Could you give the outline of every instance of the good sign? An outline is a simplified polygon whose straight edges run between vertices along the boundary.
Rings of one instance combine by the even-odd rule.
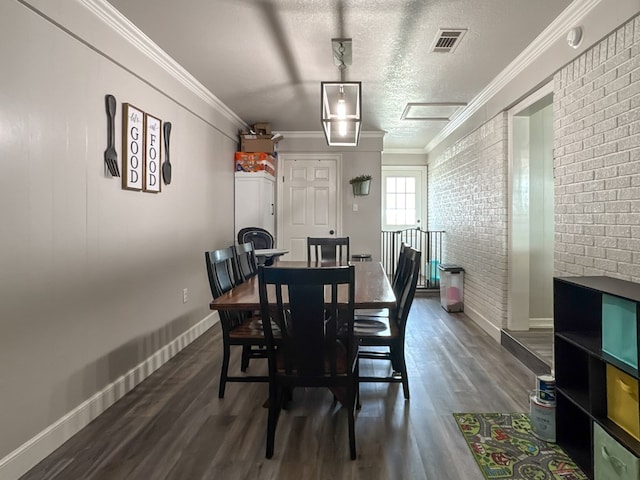
[[[123,162],[122,188],[133,190],[143,190],[147,192],[157,193],[161,191],[160,171],[161,159],[161,120],[144,112],[130,104],[124,103],[123,108]]]

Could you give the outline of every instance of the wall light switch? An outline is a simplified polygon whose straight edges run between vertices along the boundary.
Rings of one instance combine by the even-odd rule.
[[[353,211],[356,212],[358,211],[358,207],[359,208],[357,203],[353,203]]]
[[[185,288],[183,290],[183,303],[185,303],[185,305],[188,301],[188,290],[189,289]]]

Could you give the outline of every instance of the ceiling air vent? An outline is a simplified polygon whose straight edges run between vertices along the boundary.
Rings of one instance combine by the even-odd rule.
[[[442,53],[452,53],[456,49],[467,30],[468,29],[440,29],[434,43],[432,50],[433,52]]]

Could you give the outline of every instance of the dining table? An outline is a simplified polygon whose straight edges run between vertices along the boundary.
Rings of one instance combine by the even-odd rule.
[[[354,307],[360,309],[380,309],[393,307],[396,302],[395,294],[387,276],[380,262],[349,262],[348,265],[353,265],[355,269],[355,292]],[[213,300],[210,304],[210,310],[259,310],[260,302],[257,274],[243,283],[236,286],[226,293]],[[272,266],[266,266],[262,268],[324,268],[338,265],[332,263],[324,263],[318,264],[314,262],[298,261],[280,261]],[[347,288],[339,290],[339,301],[347,302]]]
[[[396,303],[395,294],[388,278],[380,262],[356,262],[346,263],[354,266],[355,279],[354,308],[363,309],[381,309],[394,307]],[[210,310],[242,310],[256,311],[260,309],[259,281],[258,275],[254,275],[243,283],[234,287],[229,291],[210,302]],[[340,266],[332,262],[324,262],[320,263],[303,261],[280,261],[271,266],[264,266],[259,268],[322,268]],[[345,388],[330,387],[337,401],[345,405]],[[347,303],[348,285],[340,285],[338,291],[339,303]],[[263,407],[268,407],[268,400],[263,403]],[[327,299],[330,294],[327,290]]]

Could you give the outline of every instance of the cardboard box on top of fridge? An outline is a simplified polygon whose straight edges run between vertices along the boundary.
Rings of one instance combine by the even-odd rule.
[[[270,136],[265,136],[268,138],[244,138],[250,136],[241,136],[240,143],[240,150],[244,152],[258,152],[275,153],[277,144],[271,140]]]
[[[266,135],[240,133],[240,151],[245,152],[258,152],[275,153],[277,149],[277,143],[284,137],[280,134]]]
[[[252,127],[253,132],[254,132],[259,135],[271,135],[272,131],[271,128],[271,124],[268,122],[258,122],[260,123],[255,123]]]

